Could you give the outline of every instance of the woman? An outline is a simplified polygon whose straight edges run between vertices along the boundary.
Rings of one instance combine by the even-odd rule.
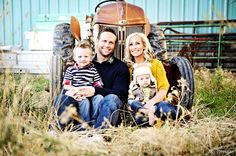
[[[176,116],[178,107],[173,105],[165,100],[167,93],[169,89],[169,84],[167,79],[165,70],[161,62],[162,61],[157,60],[155,57],[148,39],[145,34],[141,33],[132,33],[127,37],[126,41],[126,45],[124,61],[129,67],[130,75],[131,75],[130,79],[132,79],[133,68],[133,64],[135,63],[139,64],[144,63],[151,63],[151,71],[157,82],[157,91],[156,95],[147,102],[144,107],[149,111],[147,112],[154,112],[157,118],[162,118],[160,119],[164,120],[168,118],[176,119]],[[155,121],[155,119],[150,120],[149,118],[149,125],[153,125]],[[181,112],[178,112],[178,117],[180,116]],[[144,121],[142,120],[144,119],[140,120],[135,121],[137,122]]]

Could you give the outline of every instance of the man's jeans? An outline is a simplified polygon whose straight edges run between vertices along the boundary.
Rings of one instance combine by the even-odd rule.
[[[99,113],[95,126],[95,128],[99,128],[103,129],[104,128],[108,128],[109,124],[116,126],[119,115],[119,110],[122,106],[123,105],[122,101],[117,97],[119,96],[112,94],[108,94],[110,95],[105,96],[99,105],[100,107]]]
[[[87,98],[81,101],[77,101],[73,98],[64,94],[60,94],[62,95],[57,96],[54,102],[53,113],[57,115],[57,117],[61,117],[59,116],[65,111],[66,107],[70,106],[71,104],[76,107],[77,111],[78,114],[83,121],[88,123],[89,125],[93,125],[96,119],[97,119],[98,113],[100,106],[98,105],[102,102],[100,101],[104,98],[100,95],[97,95],[89,99]],[[61,129],[64,130],[67,125],[68,124],[61,124],[60,121],[58,122]],[[92,101],[92,106],[90,101],[90,100]]]

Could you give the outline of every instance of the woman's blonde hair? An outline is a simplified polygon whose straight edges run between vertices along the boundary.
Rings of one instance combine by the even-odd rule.
[[[127,38],[126,40],[125,47],[124,59],[123,60],[128,66],[132,66],[135,62],[134,63],[134,58],[131,54],[129,50],[129,45],[130,47],[129,43],[131,38],[135,36],[139,36],[141,38],[141,42],[142,41],[145,48],[143,52],[144,52],[144,56],[145,60],[149,62],[153,59],[155,58],[155,56],[153,52],[152,48],[148,39],[144,33],[135,32],[135,33],[130,34]]]

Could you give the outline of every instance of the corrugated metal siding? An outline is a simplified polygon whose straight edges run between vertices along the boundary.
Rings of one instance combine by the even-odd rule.
[[[95,6],[103,0],[86,0],[88,1],[80,0],[0,0],[0,45],[20,45],[26,49],[28,47],[27,42],[24,36],[24,32],[28,31],[32,31],[36,29],[36,24],[38,15],[58,14],[63,15],[72,15],[84,13],[94,13]],[[236,8],[236,0],[127,0],[127,2],[141,6],[144,10],[151,23],[156,23],[164,21],[180,21],[207,20],[236,19],[236,13],[234,9]],[[218,30],[214,29],[205,28],[200,31],[214,32]],[[227,30],[230,32],[236,32],[235,28]]]

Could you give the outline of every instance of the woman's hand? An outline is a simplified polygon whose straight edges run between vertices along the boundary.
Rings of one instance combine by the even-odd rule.
[[[155,107],[153,106],[149,108],[148,111],[149,125],[153,126],[157,117],[156,118],[155,111]]]
[[[152,99],[148,101],[144,106],[146,109],[150,109],[157,103]]]
[[[167,93],[168,92],[164,89],[160,89],[154,97],[148,101],[144,107],[148,109],[149,108],[150,108],[156,104],[164,100],[165,97]]]

